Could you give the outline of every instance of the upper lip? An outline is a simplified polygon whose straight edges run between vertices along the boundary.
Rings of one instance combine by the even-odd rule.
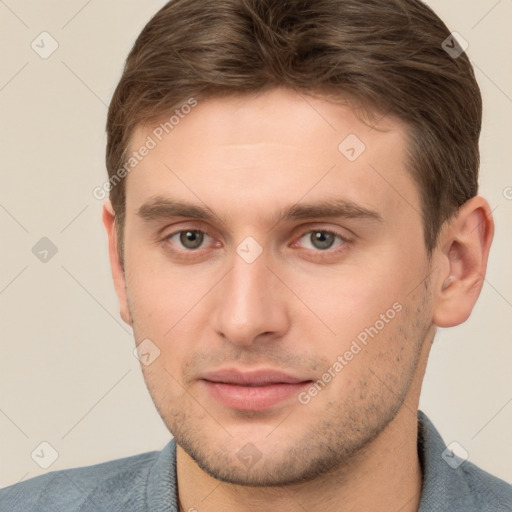
[[[279,370],[267,369],[254,370],[250,371],[245,371],[237,369],[226,369],[208,372],[202,375],[200,379],[214,382],[238,385],[255,386],[259,386],[284,383],[293,384],[307,382],[311,379],[305,379],[293,376]]]

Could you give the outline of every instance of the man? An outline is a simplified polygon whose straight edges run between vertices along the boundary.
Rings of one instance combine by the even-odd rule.
[[[161,417],[175,438],[162,450],[85,468],[54,472],[0,491],[0,509],[8,511],[321,511],[512,511],[512,486],[451,454],[428,418],[418,408],[421,385],[436,328],[459,325],[469,317],[482,287],[493,233],[493,222],[488,202],[477,194],[481,97],[469,60],[441,20],[425,5],[415,0],[226,0],[215,2],[176,0],[165,5],[145,27],[130,54],[109,109],[107,157],[109,199],[102,216],[108,234],[112,271],[123,320],[133,327],[146,383]]]

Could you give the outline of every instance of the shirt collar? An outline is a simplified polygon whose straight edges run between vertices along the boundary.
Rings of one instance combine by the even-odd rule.
[[[422,411],[418,411],[418,453],[423,472],[422,493],[418,512],[445,512],[448,508],[452,512],[466,512],[476,510],[462,467],[464,461],[452,453],[447,447],[439,433],[430,420]]]

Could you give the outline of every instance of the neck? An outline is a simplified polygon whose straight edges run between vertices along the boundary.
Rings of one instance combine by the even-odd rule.
[[[246,487],[222,482],[213,478],[198,467],[196,463],[178,446],[177,453],[177,475],[180,512],[198,511],[205,512],[221,510],[225,512],[261,512],[278,508],[292,512],[315,511],[332,512],[362,510],[378,510],[382,512],[416,512],[419,506],[422,482],[422,472],[417,450],[417,405],[406,401],[395,418],[378,437],[368,444],[350,463],[338,468],[332,473],[318,477],[311,481],[282,487]]]

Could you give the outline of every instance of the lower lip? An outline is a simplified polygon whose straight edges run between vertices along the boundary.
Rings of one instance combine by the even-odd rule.
[[[269,408],[283,401],[297,396],[303,389],[311,384],[310,382],[291,383],[283,383],[260,386],[245,386],[215,382],[203,380],[210,394],[228,408],[247,411],[261,411]]]

